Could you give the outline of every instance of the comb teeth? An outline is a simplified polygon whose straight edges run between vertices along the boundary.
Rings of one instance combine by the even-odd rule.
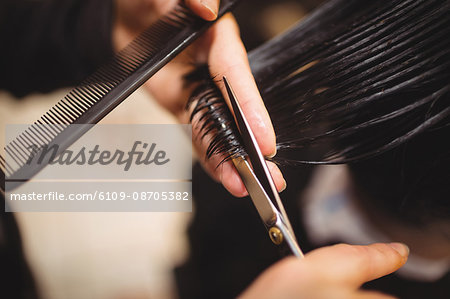
[[[60,137],[70,124],[94,124],[99,121],[162,67],[197,38],[215,22],[206,22],[193,14],[184,4],[180,3],[170,12],[152,25],[112,59],[109,63],[101,67],[68,94],[32,125],[5,147],[5,154],[12,159],[0,159],[0,167],[5,173],[7,178],[19,171],[36,152],[32,152],[32,146],[36,146],[40,149],[57,143],[55,139]],[[218,16],[219,18],[229,11],[237,4],[240,0],[223,0]],[[64,143],[68,146],[81,136],[84,132],[76,136],[63,136],[70,139],[71,143]],[[29,178],[41,169],[33,169]]]
[[[5,169],[6,165],[6,163],[3,157],[4,156],[0,156],[0,167],[3,171]]]

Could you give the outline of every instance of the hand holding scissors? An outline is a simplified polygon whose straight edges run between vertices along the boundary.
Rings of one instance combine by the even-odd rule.
[[[273,243],[277,245],[287,245],[291,252],[298,257],[303,257],[303,253],[298,245],[292,228],[284,208],[265,160],[257,143],[254,135],[244,115],[237,99],[226,77],[222,77],[227,91],[235,121],[244,144],[248,157],[237,157],[232,160],[263,222]]]

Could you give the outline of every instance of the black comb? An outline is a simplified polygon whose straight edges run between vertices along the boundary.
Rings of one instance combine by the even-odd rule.
[[[0,169],[7,182],[11,182],[11,189],[21,184],[25,178],[30,178],[47,165],[48,160],[41,163],[24,166],[29,159],[41,151],[31,150],[35,145],[39,148],[50,147],[54,144],[58,145],[58,154],[68,147],[89,130],[89,126],[68,126],[74,124],[96,124],[146,81],[209,28],[215,21],[209,22],[200,18],[190,11],[182,1],[174,9],[151,26],[120,52],[107,64],[100,68],[75,88],[32,125],[5,147],[5,154],[9,156],[8,163],[0,155]],[[233,9],[240,0],[222,0],[217,19]]]

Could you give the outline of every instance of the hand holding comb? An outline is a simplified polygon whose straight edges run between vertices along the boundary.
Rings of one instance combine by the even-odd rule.
[[[59,144],[59,152],[64,150],[88,130],[69,130],[70,124],[95,124],[104,117],[147,80],[210,27],[215,22],[208,22],[198,17],[187,8],[185,4],[180,3],[169,13],[163,17],[140,35],[128,46],[114,57],[110,62],[99,69],[68,94],[30,127],[5,147],[5,152],[11,159],[4,159],[0,156],[0,168],[7,180],[16,177],[25,177],[30,178],[46,166],[44,162],[38,165],[23,167],[31,155],[40,154],[31,150],[35,144],[40,148],[54,144]],[[240,1],[236,0],[223,0],[218,15],[218,19],[233,8]],[[47,131],[43,125],[52,125],[52,129]],[[20,185],[19,180],[16,185]]]

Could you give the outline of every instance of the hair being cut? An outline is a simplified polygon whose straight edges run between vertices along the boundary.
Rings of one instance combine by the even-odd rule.
[[[379,202],[383,208],[412,222],[425,222],[423,210],[429,211],[432,218],[449,218],[450,174],[450,1],[434,0],[405,0],[383,1],[333,0],[328,2],[290,30],[250,52],[248,57],[254,76],[272,120],[277,138],[277,154],[273,159],[276,163],[296,165],[349,163],[357,184],[373,198],[383,197]],[[232,118],[225,103],[210,74],[203,67],[188,77],[201,82],[189,101],[194,107],[192,116],[201,114],[200,125],[204,134],[213,134],[207,155],[222,154],[227,158],[245,154]]]

